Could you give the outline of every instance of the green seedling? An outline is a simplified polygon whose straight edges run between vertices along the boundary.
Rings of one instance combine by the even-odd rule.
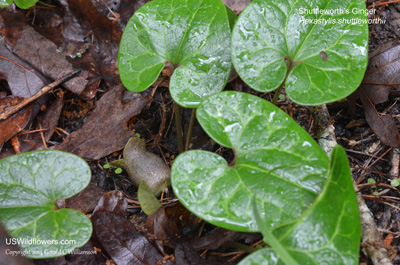
[[[373,178],[368,178],[367,182],[370,183],[376,183],[375,179]]]
[[[373,193],[375,196],[378,192],[379,193],[377,189],[377,186],[376,185],[372,185],[371,188],[373,192]],[[375,179],[371,178],[368,178],[367,182],[370,183],[376,183]]]
[[[116,173],[114,174],[121,174],[123,170],[121,169],[123,168],[116,168],[114,172]]]
[[[391,186],[396,187],[398,187],[400,184],[399,179],[397,178],[393,179],[391,181]]]
[[[0,220],[14,239],[19,240],[19,245],[29,258],[46,258],[63,256],[77,248],[82,246],[89,240],[92,233],[92,225],[90,219],[79,211],[64,208],[59,209],[56,204],[56,200],[69,198],[83,190],[89,184],[91,177],[90,168],[84,160],[75,155],[59,151],[47,150],[18,154],[0,160]],[[38,244],[31,242],[43,242]]]
[[[110,168],[110,164],[106,163],[108,164],[106,164],[102,167],[105,169],[109,169]]]
[[[158,209],[162,208],[162,204],[160,203],[144,180],[142,180],[138,188],[138,199],[143,212],[149,216],[155,213]]]
[[[277,89],[277,94],[284,87],[289,98],[298,104],[307,105],[318,105],[339,100],[349,95],[357,89],[363,78],[366,69],[368,57],[368,27],[365,13],[366,9],[365,0],[331,1],[318,0],[304,1],[253,0],[246,8],[239,17],[232,33],[232,60],[235,68],[240,77],[252,88],[261,92],[268,92]],[[314,14],[316,9],[329,14]]]
[[[224,158],[210,152],[196,150],[183,153],[177,157],[172,167],[171,180],[174,193],[187,208],[198,216],[215,225],[228,229],[246,232],[262,231],[260,223],[275,234],[278,242],[288,248],[303,250],[292,257],[300,264],[307,264],[311,260],[324,263],[324,254],[336,262],[326,264],[357,264],[360,235],[360,223],[356,199],[352,184],[349,166],[344,151],[340,146],[334,149],[330,164],[327,156],[306,131],[302,128],[284,112],[272,104],[258,97],[243,93],[230,91],[218,93],[206,98],[197,109],[197,119],[202,127],[212,139],[224,147],[233,149],[235,158],[229,165]],[[301,245],[302,240],[315,240],[314,244]],[[255,215],[254,206],[260,214],[259,222]],[[331,186],[341,190],[334,193]]]
[[[133,91],[140,92],[146,89],[155,82],[163,68],[172,75],[170,81],[170,90],[172,98],[181,106],[192,108],[197,107],[202,99],[208,95],[222,91],[228,80],[231,71],[230,48],[230,30],[229,21],[226,8],[220,0],[154,0],[141,7],[133,16],[128,23],[124,31],[119,48],[118,65],[121,79],[126,88]]]
[[[10,5],[14,2],[19,8],[23,9],[27,9],[35,5],[38,1],[39,0],[0,0],[0,8],[4,8]]]

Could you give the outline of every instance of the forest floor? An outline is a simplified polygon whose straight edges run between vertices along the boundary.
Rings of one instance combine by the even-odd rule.
[[[123,213],[111,222],[100,220],[104,224],[99,229],[112,230],[123,238],[136,238],[127,249],[124,241],[111,240],[109,235],[94,237],[81,249],[86,250],[99,250],[96,255],[70,255],[53,259],[35,260],[35,264],[125,264],[135,261],[132,249],[147,253],[144,263],[149,264],[214,264],[237,264],[247,253],[232,242],[255,248],[262,240],[261,234],[242,233],[225,230],[206,223],[188,212],[178,201],[171,190],[164,192],[161,199],[163,209],[149,218],[142,212],[137,197],[137,189],[130,181],[126,172],[116,173],[114,168],[104,168],[107,163],[122,158],[122,151],[129,138],[137,134],[146,141],[147,149],[161,157],[170,168],[177,153],[177,149],[173,102],[169,94],[167,77],[162,74],[151,88],[142,93],[129,92],[121,86],[117,68],[118,45],[125,25],[134,12],[148,1],[113,0],[89,1],[84,7],[79,0],[46,1],[48,6],[40,5],[25,11],[10,7],[0,11],[0,106],[15,103],[3,102],[1,98],[11,95],[24,98],[31,97],[42,87],[78,68],[83,69],[80,75],[58,87],[31,106],[28,115],[0,122],[0,158],[27,151],[46,149],[55,149],[75,153],[89,162],[92,172],[91,185],[83,192],[65,202],[67,207],[79,210],[90,215],[96,207],[115,205]],[[400,55],[400,4],[367,1],[367,7],[377,9],[375,16],[386,20],[384,24],[369,25],[370,33],[369,51],[370,63],[364,82],[356,94],[366,95],[367,101],[363,101],[355,97],[327,105],[331,118],[331,124],[335,127],[336,139],[347,151],[353,176],[375,218],[381,236],[394,264],[400,264],[399,246],[400,240],[400,193],[398,180],[400,159],[398,129],[400,114],[400,78],[396,74],[400,65],[397,61]],[[277,105],[291,116],[314,137],[314,119],[311,113],[311,108],[297,105],[286,98],[278,101]],[[196,122],[193,133],[191,149],[209,150],[231,159],[232,151],[221,147],[211,140]],[[244,91],[271,100],[273,95],[256,93],[237,77],[227,84],[226,90]],[[227,1],[237,14],[251,1]],[[181,113],[185,136],[192,110],[184,109]],[[372,264],[369,258],[360,252],[360,264]],[[108,252],[102,248],[102,244],[114,244]],[[384,115],[393,121],[390,128],[383,119]],[[388,94],[385,99],[373,93]],[[32,45],[41,50],[36,55]],[[376,75],[377,68],[383,70]]]

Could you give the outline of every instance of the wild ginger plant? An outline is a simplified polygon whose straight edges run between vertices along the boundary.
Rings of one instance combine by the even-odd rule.
[[[197,150],[189,151],[179,155],[172,166],[171,181],[175,194],[188,209],[210,223],[228,229],[249,232],[261,231],[269,247],[248,256],[241,264],[357,264],[361,229],[356,199],[348,163],[344,150],[339,146],[334,149],[330,159],[307,133],[285,113],[270,103],[258,97],[238,92],[222,92],[230,72],[230,61],[226,53],[229,49],[229,13],[225,12],[220,0],[205,0],[159,1],[155,0],[142,7],[129,22],[121,44],[119,60],[121,78],[128,89],[139,92],[151,86],[167,62],[174,71],[171,77],[170,90],[172,98],[183,107],[197,108],[197,120],[210,137],[222,146],[233,149],[235,158],[229,165],[224,158],[213,153]],[[318,105],[339,100],[354,92],[361,82],[367,65],[368,37],[364,1],[357,0],[335,1],[288,1],[254,0],[241,14],[234,25],[230,42],[232,62],[241,79],[255,90],[262,92],[275,91],[275,103],[283,87],[291,100],[301,105]],[[218,50],[219,56],[211,55]]]

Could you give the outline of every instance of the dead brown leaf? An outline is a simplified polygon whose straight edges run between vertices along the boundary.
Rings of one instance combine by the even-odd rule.
[[[189,219],[191,214],[181,203],[177,203],[161,208],[155,213],[147,218],[146,222],[146,226],[148,233],[148,237],[152,243],[156,246],[159,251],[165,255],[164,247],[166,246],[173,249],[176,247],[176,242],[181,241],[182,234],[181,232],[181,228],[189,223]]]
[[[46,110],[46,111],[43,115],[39,115],[38,118],[40,124],[42,128],[47,130],[44,133],[44,138],[47,143],[55,131],[56,127],[57,126],[64,102],[63,98],[56,98],[52,103]]]
[[[47,79],[42,75],[38,72],[33,69],[27,64],[18,57],[11,53],[7,48],[5,44],[5,39],[0,40],[0,80],[6,81],[10,89],[12,95],[22,97],[30,97],[39,91],[42,87],[46,85]]]
[[[32,111],[32,106],[28,106],[15,114],[11,116],[7,119],[0,122],[0,151],[4,143],[19,132],[23,130],[28,123],[31,117]],[[0,113],[4,112],[4,111],[13,106],[23,101],[25,99],[20,97],[8,96],[9,97],[0,98]]]
[[[89,184],[89,186],[83,190],[83,191],[68,199],[66,199],[65,206],[67,208],[69,208],[77,210],[82,212],[86,214],[87,213],[92,212],[96,206],[97,204],[98,206],[99,201],[105,193],[105,191],[97,186],[93,184]]]
[[[66,41],[71,41],[84,42],[91,38],[91,46],[87,53],[91,55],[84,54],[81,60],[73,62],[81,65],[81,68],[85,69],[95,67],[109,87],[116,85],[120,82],[117,66],[118,49],[123,30],[131,17],[135,11],[148,1],[112,0],[114,1],[104,0],[90,0],[85,2],[84,6],[80,0],[61,0],[60,3],[64,9],[64,30],[63,34]]]
[[[125,217],[125,213],[127,209],[127,202],[122,192],[114,190],[106,193],[101,197],[96,206],[93,212],[94,215],[97,211],[102,211],[111,212],[114,214],[119,215]]]
[[[370,54],[368,67],[363,81],[358,91],[359,95],[364,107],[364,111],[366,119],[371,128],[378,136],[384,144],[394,147],[400,147],[400,137],[397,126],[393,119],[390,115],[383,115],[378,113],[375,107],[375,105],[386,102],[390,99],[389,97],[391,90],[400,90],[400,77],[398,74],[400,67],[400,46],[399,42],[391,42],[379,47],[374,52]],[[355,109],[351,106],[350,110],[354,113]],[[352,99],[354,106],[354,95]]]
[[[125,88],[120,84],[108,92],[99,100],[95,109],[90,115],[84,125],[76,131],[69,135],[65,141],[56,147],[56,149],[71,152],[87,160],[97,160],[115,151],[123,149],[126,143],[135,133],[128,129],[127,123],[130,118],[140,113],[144,107],[151,101],[151,97],[141,97],[124,104],[122,101],[122,94]]]
[[[73,71],[74,69],[71,63],[68,62],[64,53],[57,52],[57,48],[55,44],[41,35],[29,26],[24,26],[21,34],[21,38],[16,41],[16,45],[12,48],[12,52],[21,58],[24,58],[29,64],[38,69],[44,74],[55,80],[60,78]],[[95,80],[98,80],[98,77],[86,70],[82,70],[82,73],[64,83],[63,86],[69,90],[85,99],[91,99],[95,96],[95,92],[91,86]],[[91,88],[86,93],[85,89],[88,85]]]
[[[94,232],[102,246],[117,264],[133,264],[131,265],[154,264],[163,260],[163,256],[155,249],[145,237],[136,230],[134,225],[123,216],[117,215],[110,212],[99,211],[91,216]],[[169,261],[163,264],[174,264]]]
[[[362,85],[364,91],[375,105],[385,102],[389,100],[389,94],[392,89],[400,90],[400,85],[395,83],[400,83],[400,75],[398,75],[400,68],[400,44],[397,42],[391,42],[381,46],[370,55],[368,67]],[[394,85],[383,85],[385,84],[396,84]]]
[[[367,121],[371,128],[379,137],[381,141],[387,145],[394,147],[400,147],[400,137],[399,133],[398,128],[392,117],[389,115],[382,115],[378,113],[374,105],[373,105],[371,97],[361,87],[360,97],[364,107],[365,116]]]

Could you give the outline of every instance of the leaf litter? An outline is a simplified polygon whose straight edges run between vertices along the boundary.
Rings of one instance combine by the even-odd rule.
[[[392,100],[391,93],[400,90],[400,77],[398,73],[400,66],[400,44],[395,42],[391,42],[377,48],[374,52],[370,54],[369,63],[364,79],[358,93],[364,108],[366,120],[373,130],[385,144],[394,147],[400,147],[400,137],[399,130],[392,116],[387,114],[382,114],[377,111],[376,105]]]

